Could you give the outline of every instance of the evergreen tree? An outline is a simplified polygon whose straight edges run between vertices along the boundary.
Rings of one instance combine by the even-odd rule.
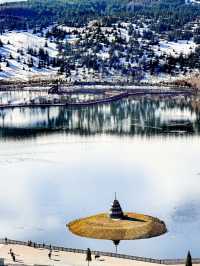
[[[65,70],[65,68],[64,63],[61,63],[60,67],[58,72],[60,73],[58,74],[63,74]]]
[[[0,40],[0,47],[3,47],[3,43],[1,39]]]
[[[192,266],[192,258],[189,250],[188,252],[186,262],[186,266]]]
[[[34,66],[33,62],[33,58],[31,56],[28,60],[28,67],[30,67],[30,68]]]
[[[41,69],[43,65],[43,62],[40,60],[39,59],[38,65],[38,69]]]

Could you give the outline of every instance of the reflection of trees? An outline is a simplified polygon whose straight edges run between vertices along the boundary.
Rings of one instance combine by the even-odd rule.
[[[9,129],[24,130],[36,133],[37,132],[51,132],[54,130],[64,130],[65,132],[69,132],[86,135],[99,133],[116,134],[121,135],[125,134],[147,136],[162,134],[163,132],[161,128],[163,123],[162,118],[158,113],[172,110],[181,112],[186,111],[190,114],[196,114],[196,119],[194,123],[195,129],[196,132],[200,132],[199,120],[200,116],[200,111],[195,108],[194,107],[190,99],[161,99],[155,98],[153,99],[147,98],[132,98],[105,105],[99,105],[77,109],[69,108],[49,108],[23,109],[18,109],[18,111],[12,110],[0,111],[0,125],[4,131]],[[26,123],[22,123],[21,121],[26,121]]]

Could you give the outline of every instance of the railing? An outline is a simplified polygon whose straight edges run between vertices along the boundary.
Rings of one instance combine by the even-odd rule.
[[[110,257],[125,259],[130,260],[140,261],[150,263],[161,264],[168,265],[172,265],[185,264],[185,260],[183,259],[157,259],[141,257],[115,253],[98,251],[91,251],[93,255],[96,255]],[[7,239],[0,239],[0,243],[3,244],[7,244],[20,245],[29,246],[37,248],[51,249],[53,250],[69,252],[73,253],[77,253],[86,254],[88,250],[80,249],[69,248],[63,247],[50,245],[32,242],[19,241],[15,240]],[[200,258],[194,258],[196,259],[192,259],[193,263],[196,264],[200,264]]]

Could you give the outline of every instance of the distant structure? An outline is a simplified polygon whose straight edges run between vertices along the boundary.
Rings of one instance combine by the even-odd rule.
[[[119,202],[116,197],[116,192],[115,194],[115,198],[111,206],[111,208],[109,214],[109,215],[111,219],[123,219],[124,215],[121,207]]]

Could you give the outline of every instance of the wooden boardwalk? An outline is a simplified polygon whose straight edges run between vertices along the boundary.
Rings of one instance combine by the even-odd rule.
[[[14,104],[10,103],[4,104],[0,104],[0,109],[4,109],[23,108],[35,108],[42,107],[40,108],[47,107],[85,107],[99,104],[103,104],[110,103],[120,100],[124,98],[132,97],[149,96],[158,96],[167,97],[186,96],[190,96],[194,93],[188,90],[162,90],[154,89],[156,90],[148,89],[139,89],[133,90],[129,89],[131,90],[120,91],[116,94],[109,96],[102,94],[106,97],[100,99],[92,100],[77,102],[69,102],[71,101],[66,102],[54,103],[56,102],[48,103],[50,102],[44,103],[20,103]],[[76,94],[77,92],[75,91],[71,92],[64,91],[66,92],[62,92],[58,94],[60,95],[65,94],[65,95],[72,94]],[[84,89],[84,93],[90,93],[89,91],[85,92],[85,90]],[[83,93],[83,91],[78,91],[78,93]],[[100,95],[103,93],[101,89]],[[96,91],[95,94],[97,93]]]

